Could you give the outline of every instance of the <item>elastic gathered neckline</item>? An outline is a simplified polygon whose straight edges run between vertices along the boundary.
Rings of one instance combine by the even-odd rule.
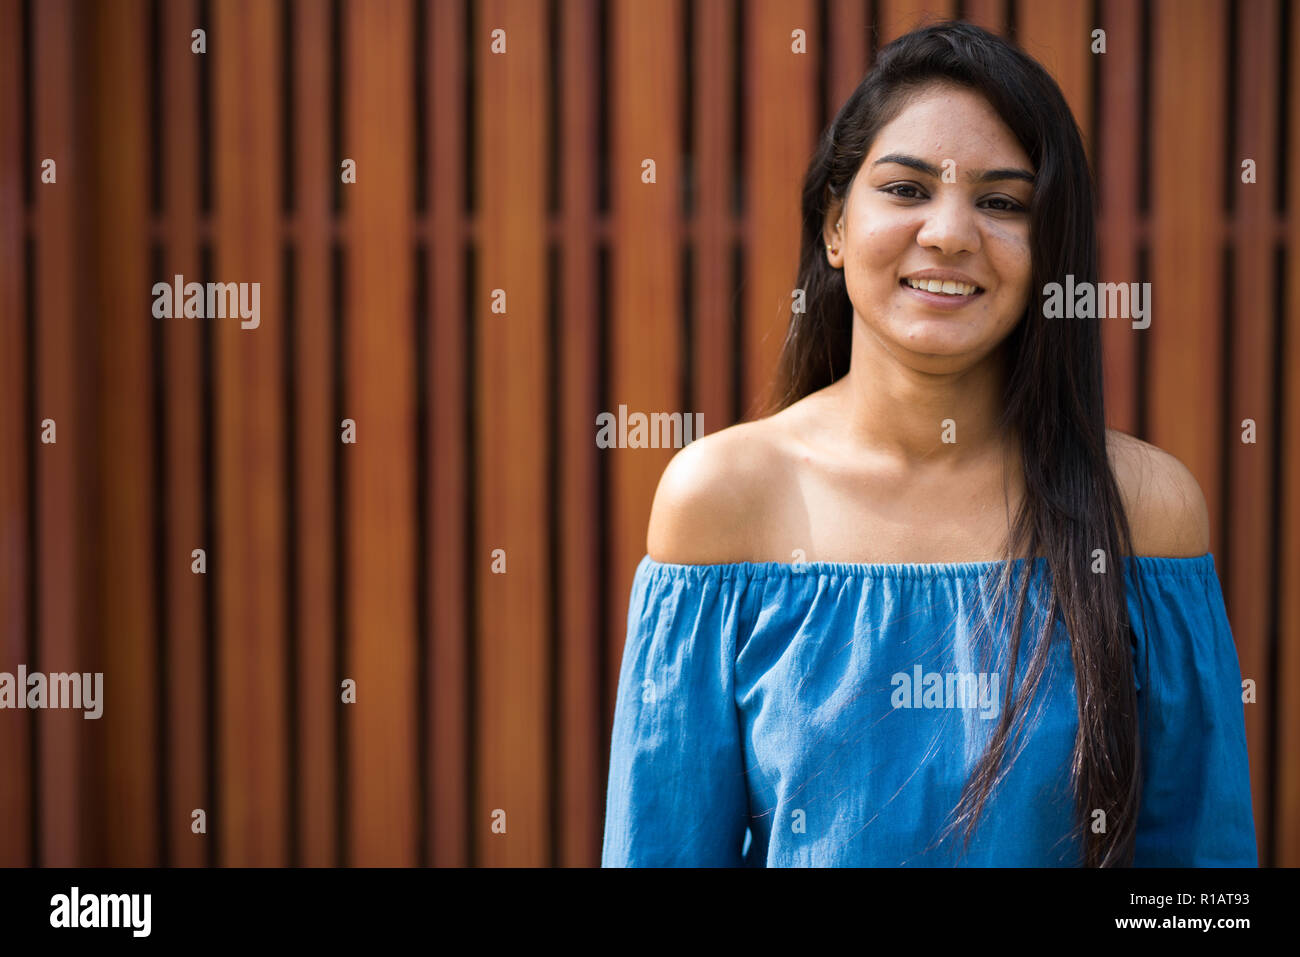
[[[927,563],[866,563],[815,561],[797,563],[773,561],[702,564],[661,563],[646,554],[640,562],[650,574],[692,579],[741,577],[749,579],[782,578],[861,577],[875,579],[932,579],[978,577],[1000,569],[1006,563],[1005,559],[969,562]],[[1164,576],[1199,576],[1215,569],[1213,553],[1193,557],[1123,556],[1127,568],[1136,563],[1137,570]],[[1021,568],[1028,559],[1023,557],[1012,560],[1013,571]],[[1035,560],[1036,569],[1041,569],[1048,559],[1040,555]]]

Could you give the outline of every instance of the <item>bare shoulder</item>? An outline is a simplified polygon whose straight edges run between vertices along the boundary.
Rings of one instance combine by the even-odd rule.
[[[1109,456],[1132,532],[1134,550],[1139,555],[1170,557],[1199,557],[1210,549],[1209,513],[1202,490],[1189,469],[1173,455],[1133,436],[1113,430],[1107,430]]]
[[[710,564],[746,561],[761,548],[764,519],[774,483],[782,473],[784,458],[767,419],[737,424],[691,442],[675,454],[662,475],[654,499],[647,537],[647,552],[655,561],[685,564]]]

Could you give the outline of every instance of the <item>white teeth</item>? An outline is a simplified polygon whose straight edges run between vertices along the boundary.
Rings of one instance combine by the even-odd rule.
[[[928,279],[909,279],[905,281],[913,288],[934,293],[953,295],[970,295],[977,291],[978,286],[952,281],[944,281]]]

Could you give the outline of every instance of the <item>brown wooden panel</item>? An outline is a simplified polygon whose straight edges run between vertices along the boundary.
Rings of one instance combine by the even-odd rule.
[[[1300,867],[1300,696],[1293,690],[1300,687],[1300,571],[1300,388],[1295,384],[1294,371],[1300,368],[1300,187],[1300,125],[1292,116],[1285,158],[1286,168],[1277,172],[1287,177],[1285,308],[1283,422],[1287,433],[1282,436],[1279,547],[1280,608],[1279,613],[1279,671],[1275,678],[1278,724],[1276,781],[1272,782],[1278,827],[1273,842],[1276,866]],[[1300,39],[1300,18],[1293,9],[1290,21],[1288,76],[1290,104],[1300,104]]]
[[[1100,66],[1099,127],[1103,132],[1093,162],[1099,173],[1099,233],[1101,282],[1138,282],[1137,270],[1140,83],[1140,8],[1126,0],[1104,0],[1099,26],[1107,31],[1107,51]],[[1102,322],[1102,337],[1108,426],[1130,434],[1137,432],[1137,342],[1150,331],[1133,329],[1131,321]]]
[[[982,27],[992,32],[1004,35],[1006,31],[1006,0],[966,0],[963,9],[963,19]]]
[[[166,475],[166,550],[160,561],[167,594],[167,683],[166,688],[168,805],[164,808],[169,864],[200,867],[210,860],[210,836],[192,832],[192,810],[208,807],[208,721],[205,640],[206,578],[192,572],[192,550],[203,547],[210,563],[216,559],[211,543],[204,541],[204,530],[201,367],[202,321],[161,322],[155,327],[164,343]],[[181,0],[161,6],[161,29],[162,168],[152,175],[162,176],[166,238],[160,281],[169,281],[176,274],[202,281],[199,251],[199,71],[203,61],[191,51],[191,31],[199,21],[195,0]]]
[[[550,434],[545,416],[546,349],[545,344],[546,288],[544,252],[545,200],[545,9],[525,0],[499,0],[482,4],[478,35],[480,161],[479,178],[481,270],[470,300],[476,317],[477,497],[475,563],[478,598],[477,670],[478,802],[469,821],[478,862],[491,866],[547,864],[551,851],[547,770],[548,736],[547,590],[551,581],[544,520],[547,500],[546,447]],[[489,47],[491,30],[504,29],[509,53],[493,55]],[[499,547],[506,552],[507,574],[492,574],[491,553]],[[505,290],[507,314],[491,312],[492,290]],[[506,833],[492,832],[493,813],[505,811]]]
[[[955,9],[954,0],[877,0],[877,26],[879,33],[879,46],[883,46],[900,36],[912,30],[953,16]]]
[[[1211,507],[1220,500],[1219,456],[1223,437],[1220,396],[1221,304],[1222,169],[1220,148],[1189,148],[1189,144],[1217,144],[1224,135],[1223,37],[1227,27],[1224,5],[1218,0],[1159,1],[1153,4],[1152,73],[1153,114],[1151,176],[1153,207],[1151,254],[1153,318],[1149,329],[1150,371],[1149,381],[1150,441],[1181,459],[1196,477]],[[1219,554],[1224,528],[1212,527],[1213,550]]]
[[[403,0],[348,4],[343,18],[346,77],[343,150],[357,165],[357,183],[343,187],[348,237],[345,324],[345,415],[357,422],[357,444],[345,446],[346,478],[348,623],[347,676],[357,681],[357,702],[346,709],[349,862],[364,866],[404,866],[416,862],[416,718],[414,538],[414,422],[411,221],[413,203],[411,5]]]
[[[1091,0],[1058,0],[1052,3],[1020,2],[1017,8],[1017,42],[1052,74],[1062,89],[1086,142],[1091,120],[1091,69],[1093,56],[1091,52]]]
[[[33,5],[33,161],[56,160],[57,182],[36,186],[36,300],[40,309],[36,346],[36,420],[54,419],[57,443],[36,446],[39,632],[38,661],[28,665],[43,672],[80,673],[88,671],[79,638],[85,623],[78,603],[67,598],[81,592],[79,554],[84,541],[81,508],[95,429],[81,412],[77,358],[81,322],[74,283],[69,281],[69,264],[76,261],[78,182],[84,174],[84,158],[74,149],[75,137],[72,14],[68,0]],[[48,866],[74,866],[80,859],[79,797],[82,786],[82,738],[89,724],[81,711],[52,709],[39,714],[39,785],[41,864]]]
[[[791,24],[816,22],[811,2],[790,3],[761,0],[749,6],[746,110],[748,135],[746,180],[748,232],[744,318],[745,370],[743,418],[751,417],[758,403],[765,403],[771,392],[773,378],[789,321],[793,291],[798,277],[802,184],[817,132],[814,128],[816,76],[819,65],[814,56],[791,53]]]
[[[682,6],[678,1],[652,5],[628,0],[611,5],[610,182],[613,238],[611,289],[613,314],[609,317],[610,369],[606,410],[617,417],[620,404],[630,413],[676,412],[680,399],[680,281],[681,202],[680,117]],[[605,714],[612,715],[625,635],[633,572],[646,551],[647,524],[657,482],[672,453],[672,449],[609,448],[599,452],[608,458],[609,501],[608,638]],[[657,183],[642,183],[642,162],[649,157],[656,161]],[[748,28],[752,58],[761,55],[752,22]],[[763,194],[750,187],[748,203]],[[747,93],[745,109],[757,101]]]
[[[338,422],[333,421],[333,324],[331,246],[333,184],[342,158],[333,156],[330,138],[330,12],[327,0],[296,0],[293,7],[295,180],[295,303],[293,349],[296,402],[294,500],[288,507],[296,509],[298,579],[296,596],[298,629],[297,642],[297,739],[289,744],[296,750],[298,774],[296,820],[300,864],[307,866],[331,866],[337,861],[337,774],[335,720],[340,703],[341,675],[337,675],[334,656],[335,608],[334,462],[339,440]]]
[[[89,103],[83,123],[94,151],[86,169],[94,205],[93,227],[97,377],[100,399],[97,405],[98,486],[95,507],[100,557],[97,583],[98,657],[87,670],[103,672],[104,715],[84,731],[89,774],[96,784],[83,793],[93,832],[87,840],[87,865],[145,866],[159,863],[156,777],[158,688],[156,679],[155,562],[151,531],[153,522],[152,343],[163,320],[153,318],[150,271],[147,217],[149,205],[147,4],[140,0],[126,0],[118,4],[92,6],[84,36],[89,44],[88,74],[96,78],[96,95],[111,108],[98,109]]]
[[[243,328],[240,320],[210,318],[215,352],[216,403],[217,533],[212,564],[217,575],[218,761],[219,804],[215,832],[220,842],[220,864],[235,866],[285,865],[288,853],[284,565],[284,463],[282,370],[283,326],[279,226],[280,182],[280,23],[278,6],[251,0],[214,4],[207,56],[213,57],[215,233],[214,282],[260,282],[260,322],[257,328]]]
[[[732,34],[735,0],[695,5],[694,79],[696,92],[693,139],[694,145],[695,214],[690,228],[694,249],[694,345],[693,358],[694,408],[689,411],[701,413],[705,432],[715,432],[733,422],[733,380],[735,321],[733,273],[733,247],[740,229],[733,214],[734,154],[739,146],[732,94],[736,57]]]
[[[26,463],[34,452],[28,441],[26,342],[26,294],[24,271],[24,229],[23,182],[29,177],[38,180],[38,171],[22,167],[22,21],[20,0],[0,0],[0,671],[16,675],[19,664],[27,664],[27,640],[31,610],[29,606],[28,520],[29,498]],[[30,865],[31,788],[29,740],[31,712],[25,710],[0,713],[0,867]]]
[[[829,35],[826,39],[829,49],[829,62],[818,66],[827,71],[827,97],[826,112],[828,125],[832,122],[840,107],[863,79],[867,69],[870,49],[869,25],[864,4],[855,0],[835,0],[830,7]]]
[[[1235,202],[1232,236],[1234,251],[1232,310],[1228,318],[1233,368],[1223,439],[1227,444],[1230,491],[1224,533],[1228,558],[1226,603],[1244,677],[1255,679],[1261,701],[1279,693],[1281,687],[1269,673],[1270,578],[1270,533],[1278,517],[1270,489],[1274,443],[1278,441],[1278,424],[1273,415],[1274,303],[1273,209],[1277,134],[1277,16],[1272,3],[1246,3],[1238,6],[1237,92],[1230,129],[1232,186]],[[1266,765],[1270,733],[1267,708],[1251,704],[1245,711],[1256,813],[1256,830],[1261,840],[1267,840],[1268,774]],[[1250,157],[1265,170],[1254,185],[1241,183],[1241,160]],[[1256,422],[1256,444],[1242,443],[1242,421],[1248,418]]]
[[[560,866],[598,866],[603,832],[605,752],[601,735],[598,601],[587,584],[601,581],[598,550],[599,516],[591,503],[598,501],[598,452],[593,438],[599,399],[595,371],[599,366],[599,317],[597,313],[597,249],[595,120],[597,105],[593,53],[597,47],[596,6],[593,0],[570,0],[562,7],[560,61],[560,198],[562,271],[556,331],[561,368],[558,402],[559,510],[559,574],[552,587],[558,590],[559,705],[558,752],[559,829],[555,862]],[[700,12],[708,18],[729,5],[719,2]],[[717,316],[713,327],[726,327],[722,315]],[[701,180],[701,193],[709,193]]]
[[[465,470],[469,438],[465,425],[467,332],[482,292],[465,288],[463,263],[466,246],[463,211],[465,182],[463,129],[466,68],[464,9],[460,4],[433,3],[428,18],[429,77],[432,84],[427,130],[432,169],[420,171],[428,184],[434,228],[428,250],[430,285],[426,314],[429,318],[428,419],[431,481],[428,578],[425,584],[431,601],[431,646],[427,660],[430,695],[428,771],[430,786],[426,807],[429,862],[436,866],[464,866],[469,863],[471,823],[467,784],[469,776],[469,681],[467,650],[466,564],[475,557],[465,555],[467,486]],[[471,304],[462,310],[446,306],[459,303]]]

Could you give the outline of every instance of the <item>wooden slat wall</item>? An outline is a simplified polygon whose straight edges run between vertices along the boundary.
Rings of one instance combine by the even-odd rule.
[[[675,0],[657,4],[618,0],[610,5],[610,227],[612,260],[609,377],[606,410],[616,415],[621,404],[630,412],[677,409],[681,393],[682,355],[680,307],[681,178],[684,174],[680,151],[682,2]],[[610,485],[608,571],[604,585],[609,591],[608,648],[603,709],[612,715],[633,573],[646,548],[646,523],[659,475],[672,454],[666,449],[604,449]],[[643,161],[654,160],[656,183],[643,183]]]
[[[1276,709],[1276,752],[1279,757],[1275,780],[1266,780],[1277,809],[1273,848],[1277,866],[1300,867],[1300,698],[1289,690],[1300,686],[1300,586],[1300,494],[1300,390],[1291,378],[1279,402],[1282,413],[1278,474],[1281,480],[1278,526],[1273,532],[1278,545],[1278,574],[1280,589],[1277,632],[1271,636],[1277,652],[1277,671],[1274,677]],[[1292,373],[1300,367],[1300,187],[1300,123],[1295,120],[1295,105],[1300,103],[1300,59],[1294,52],[1300,49],[1300,12],[1293,3],[1290,10],[1289,61],[1281,81],[1288,84],[1291,111],[1283,168],[1277,171],[1286,183],[1285,223],[1279,234],[1284,246],[1282,344],[1281,368]]]
[[[1231,356],[1230,381],[1215,397],[1227,407],[1221,440],[1226,452],[1226,508],[1211,514],[1221,526],[1222,560],[1225,599],[1237,644],[1243,676],[1256,682],[1260,704],[1246,706],[1246,727],[1255,782],[1254,798],[1258,840],[1262,845],[1271,842],[1267,783],[1261,772],[1267,765],[1271,733],[1268,706],[1284,689],[1270,673],[1268,632],[1271,614],[1271,532],[1277,519],[1272,479],[1273,452],[1280,437],[1273,402],[1275,236],[1270,228],[1275,198],[1277,142],[1277,7],[1273,3],[1240,4],[1235,10],[1238,41],[1236,96],[1227,115],[1229,146],[1226,175],[1233,204],[1227,240],[1232,252],[1232,273],[1223,279],[1231,284],[1231,314],[1214,316],[1226,324],[1222,341]],[[1255,184],[1242,184],[1241,162],[1250,157],[1265,171]],[[1251,418],[1256,424],[1255,444],[1242,443],[1242,423]]]
[[[90,5],[84,34],[90,47],[87,68],[109,109],[94,109],[89,101],[79,121],[92,147],[85,171],[93,204],[91,275],[94,305],[82,315],[95,358],[97,467],[93,503],[100,564],[93,603],[99,629],[82,671],[103,672],[104,715],[86,731],[86,773],[100,786],[81,795],[91,819],[84,864],[134,866],[159,864],[158,710],[162,707],[157,677],[156,574],[159,560],[154,547],[154,457],[159,454],[153,428],[153,350],[157,331],[152,315],[151,275],[149,225],[150,194],[148,5],[140,0],[111,5]]]
[[[0,669],[11,674],[27,660],[32,611],[29,586],[33,573],[28,546],[31,494],[27,468],[33,455],[31,414],[27,403],[28,367],[27,296],[25,269],[27,235],[24,184],[37,178],[36,171],[25,168],[23,136],[24,61],[22,8],[18,0],[5,0],[0,3]],[[8,712],[0,722],[0,823],[0,867],[33,864],[31,753],[30,735],[33,711]]]
[[[215,355],[216,534],[210,567],[215,569],[217,616],[218,804],[214,828],[220,863],[233,866],[281,865],[287,862],[285,654],[283,469],[282,304],[281,248],[277,238],[280,203],[280,98],[267,93],[277,88],[281,25],[276,6],[251,0],[215,3],[208,43],[213,73],[214,235],[213,274],[207,281],[260,283],[260,325],[247,330],[236,320],[208,318]]]
[[[0,1],[0,667],[105,671],[105,718],[0,713],[0,864],[587,866],[599,861],[609,732],[632,581],[656,484],[672,450],[598,449],[597,412],[701,411],[708,433],[749,414],[767,395],[796,275],[800,184],[812,148],[883,42],[954,12],[1015,37],[1059,78],[1100,178],[1102,279],[1153,282],[1157,313],[1149,330],[1103,326],[1110,424],[1160,444],[1188,464],[1210,502],[1216,555],[1245,676],[1258,681],[1260,702],[1246,707],[1261,863],[1300,864],[1300,709],[1285,689],[1300,685],[1300,394],[1281,373],[1300,366],[1300,122],[1299,12],[1285,0],[1108,0],[830,0],[720,0],[482,0],[124,0],[111,6]],[[152,319],[150,285],[179,273],[191,281],[261,282],[261,323]],[[58,445],[34,444],[43,417],[58,420]],[[44,156],[58,160],[58,185],[38,183]],[[1279,126],[1279,82],[1288,82],[1292,116]],[[357,421],[357,444],[340,443],[340,418]],[[342,159],[357,161],[357,184],[338,182]],[[1257,445],[1240,443],[1242,418],[1257,421]],[[206,55],[189,51],[194,27],[208,30]],[[1145,180],[1139,157],[1144,116],[1151,153]],[[1239,182],[1245,157],[1257,160],[1258,184]],[[1089,52],[1095,26],[1107,30],[1107,53]],[[208,576],[190,571],[197,547],[207,549]],[[190,831],[194,808],[208,812],[208,834]],[[357,681],[357,704],[339,701],[344,678]],[[791,51],[792,30],[807,32],[807,53]],[[656,183],[641,182],[644,159],[656,161]]]
[[[74,59],[73,40],[66,28],[69,12],[65,0],[33,8],[33,66],[43,74],[61,74],[64,81],[40,85],[33,103],[34,155],[39,163],[48,157],[56,160],[58,180],[36,189],[37,207],[35,294],[40,315],[35,346],[37,420],[54,419],[58,443],[41,446],[36,461],[38,619],[41,637],[36,664],[28,666],[48,671],[76,671],[83,654],[78,642],[81,610],[65,596],[81,592],[78,534],[81,523],[77,478],[87,464],[91,429],[77,402],[76,306],[73,286],[66,281],[66,263],[77,258],[75,217],[78,177],[85,161],[77,147],[72,78],[56,67]],[[78,810],[85,720],[73,711],[55,711],[36,724],[39,753],[40,863],[66,867],[82,859]]]
[[[478,610],[474,674],[477,702],[477,802],[470,807],[469,827],[476,859],[483,864],[517,866],[547,862],[551,853],[550,813],[547,777],[550,699],[548,590],[553,570],[549,567],[547,445],[554,433],[547,420],[547,278],[545,262],[547,159],[545,117],[547,30],[543,6],[525,0],[488,0],[478,10],[479,149],[478,234],[481,267],[469,292],[469,314],[475,319],[475,460],[478,508],[474,549],[467,559],[474,565]],[[493,54],[489,44],[494,30],[504,31],[505,53]],[[497,289],[505,295],[505,312],[492,311]],[[492,553],[504,551],[505,571],[497,574]]]
[[[293,37],[294,195],[292,236],[295,304],[292,314],[286,306],[285,321],[294,331],[288,345],[294,377],[295,415],[286,419],[294,434],[294,500],[288,507],[295,509],[297,574],[295,647],[297,692],[296,731],[296,830],[291,836],[297,862],[307,866],[329,866],[338,859],[338,774],[336,728],[342,681],[335,668],[335,564],[337,547],[334,524],[335,458],[340,451],[339,423],[334,419],[333,236],[333,193],[342,158],[331,156],[330,57],[330,9],[327,0],[295,0],[292,9]]]
[[[186,867],[207,864],[213,855],[209,836],[192,831],[192,813],[199,808],[210,814],[209,796],[207,658],[210,639],[206,627],[207,578],[193,572],[193,550],[203,548],[210,564],[218,560],[213,544],[205,540],[203,499],[210,480],[204,473],[202,359],[204,327],[199,323],[160,323],[156,328],[162,343],[166,464],[165,511],[165,552],[160,564],[166,595],[166,742],[165,749],[167,796],[163,804],[165,859]],[[163,236],[161,282],[179,273],[189,280],[203,279],[201,220],[199,74],[206,61],[191,52],[191,31],[199,21],[195,0],[161,5],[156,53],[162,74],[169,79],[160,92],[164,135],[161,140],[162,203],[159,213]]]

